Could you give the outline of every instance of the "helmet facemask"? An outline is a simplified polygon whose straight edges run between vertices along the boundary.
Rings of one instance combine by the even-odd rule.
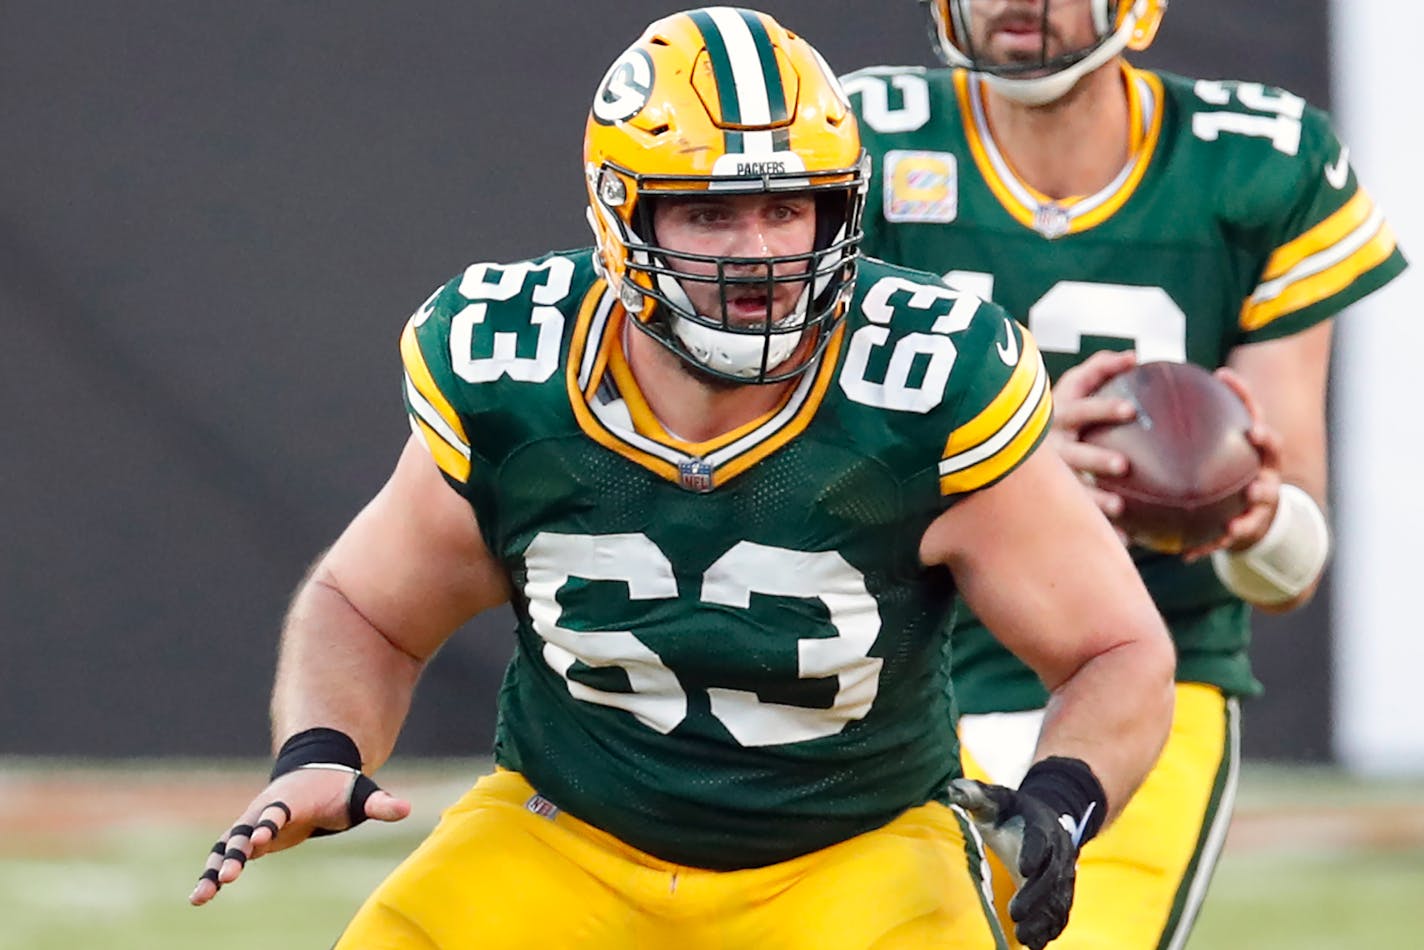
[[[598,217],[619,230],[625,250],[620,300],[635,317],[634,325],[705,375],[741,383],[772,383],[795,377],[814,364],[843,318],[856,271],[869,162],[864,157],[857,167],[809,174],[801,171],[767,172],[755,178],[737,179],[690,176],[647,176],[607,163],[603,169],[589,169],[599,182],[591,190],[599,204]],[[749,257],[719,256],[672,250],[658,240],[653,218],[657,202],[698,197],[749,194],[808,195],[814,199],[815,237],[811,249],[803,253]],[[730,318],[729,300],[746,296],[748,289],[761,292],[767,318],[748,324]],[[699,313],[685,288],[691,284],[716,286],[718,303],[713,313]],[[803,284],[792,310],[774,319],[777,290],[789,284]],[[783,365],[800,350],[804,351],[792,366]]]
[[[1116,57],[1125,49],[1143,50],[1152,42],[1168,0],[1089,0],[1095,38],[1087,47],[1049,54],[1051,4],[1056,0],[1044,0],[1038,12],[1041,43],[1038,56],[1006,63],[988,61],[986,52],[975,45],[973,0],[921,0],[927,9],[931,41],[939,58],[948,65],[968,69],[982,75],[990,86],[1005,97],[1030,105],[1043,105],[1061,98],[1084,76]]]

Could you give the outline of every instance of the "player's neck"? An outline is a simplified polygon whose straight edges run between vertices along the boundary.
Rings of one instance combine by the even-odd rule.
[[[648,406],[661,424],[671,434],[688,442],[703,442],[725,434],[767,414],[781,402],[796,380],[761,385],[733,383],[699,375],[679,357],[641,332],[630,330],[621,336],[628,365]]]
[[[986,111],[994,142],[1023,181],[1052,198],[1058,199],[1095,194],[1110,183],[1128,161],[1132,134],[1128,92],[1120,61],[1114,59],[1083,78],[1062,98],[1044,106],[1025,106],[996,93],[987,84],[983,87]]]

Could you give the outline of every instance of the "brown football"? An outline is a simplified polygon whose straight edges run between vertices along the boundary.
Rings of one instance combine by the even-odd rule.
[[[1136,418],[1125,423],[1095,426],[1081,432],[1083,441],[1121,452],[1129,461],[1129,470],[1122,476],[1097,478],[1098,485],[1123,497],[1124,509],[1116,524],[1137,544],[1172,554],[1214,540],[1224,532],[1226,523],[1247,508],[1245,489],[1259,471],[1260,458],[1246,436],[1251,424],[1250,412],[1235,392],[1206,369],[1191,363],[1149,362],[1111,379],[1098,394],[1126,399],[1137,408]]]

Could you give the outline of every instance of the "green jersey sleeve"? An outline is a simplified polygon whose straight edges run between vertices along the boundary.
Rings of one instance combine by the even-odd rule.
[[[1391,280],[1407,266],[1384,215],[1360,184],[1349,161],[1349,152],[1333,131],[1327,115],[1291,93],[1259,84],[1198,80],[1194,88],[1202,107],[1192,115],[1193,133],[1208,143],[1228,133],[1234,145],[1223,207],[1224,224],[1260,250],[1261,267],[1239,313],[1239,343],[1252,343],[1291,335],[1328,318]]]

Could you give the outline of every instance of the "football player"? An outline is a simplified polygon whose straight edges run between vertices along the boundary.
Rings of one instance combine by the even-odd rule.
[[[1001,304],[1031,329],[1055,382],[1054,447],[1086,481],[1125,470],[1126,458],[1076,440],[1083,426],[1132,418],[1131,405],[1092,394],[1138,360],[1192,361],[1226,375],[1259,409],[1252,435],[1264,461],[1247,509],[1215,542],[1177,556],[1134,548],[1136,564],[1171,628],[1179,653],[1173,733],[1159,763],[1118,822],[1082,853],[1073,921],[1056,946],[1092,949],[1182,947],[1205,893],[1232,809],[1238,752],[1238,698],[1259,692],[1247,656],[1250,608],[1287,611],[1311,597],[1327,558],[1325,398],[1333,314],[1394,278],[1406,265],[1379,210],[1359,182],[1325,115],[1291,93],[1253,83],[1196,80],[1131,67],[1122,54],[1149,46],[1163,16],[1166,0],[925,0],[933,42],[948,69],[873,67],[845,78],[875,170],[863,244],[868,254],[935,273]],[[1051,693],[973,617],[961,617],[954,639],[954,676],[966,770],[1012,786],[1030,763]],[[1121,497],[1092,490],[1108,517],[1121,512]]]
[[[483,777],[358,911],[339,948],[772,946],[788,948],[1003,947],[1003,936],[985,892],[977,820],[1022,872],[1015,926],[1037,947],[1060,930],[1071,899],[1075,852],[1146,773],[1167,733],[1172,703],[1170,640],[1115,533],[1056,454],[1037,450],[1051,419],[1048,379],[1034,343],[1001,309],[927,275],[858,258],[867,169],[849,102],[815,50],[764,14],[717,6],[659,19],[611,66],[595,94],[584,142],[590,218],[598,246],[507,265],[477,263],[434,293],[407,323],[400,344],[412,436],[385,486],[314,566],[286,621],[272,708],[278,754],[270,783],[214,848],[191,900],[205,904],[252,859],[367,819],[400,820],[410,808],[368,777],[389,757],[421,667],[456,627],[482,610],[509,600],[517,614],[516,651],[500,693],[494,774]],[[1052,689],[1055,702],[1036,763],[1016,789],[960,782],[944,655],[956,591]]]

